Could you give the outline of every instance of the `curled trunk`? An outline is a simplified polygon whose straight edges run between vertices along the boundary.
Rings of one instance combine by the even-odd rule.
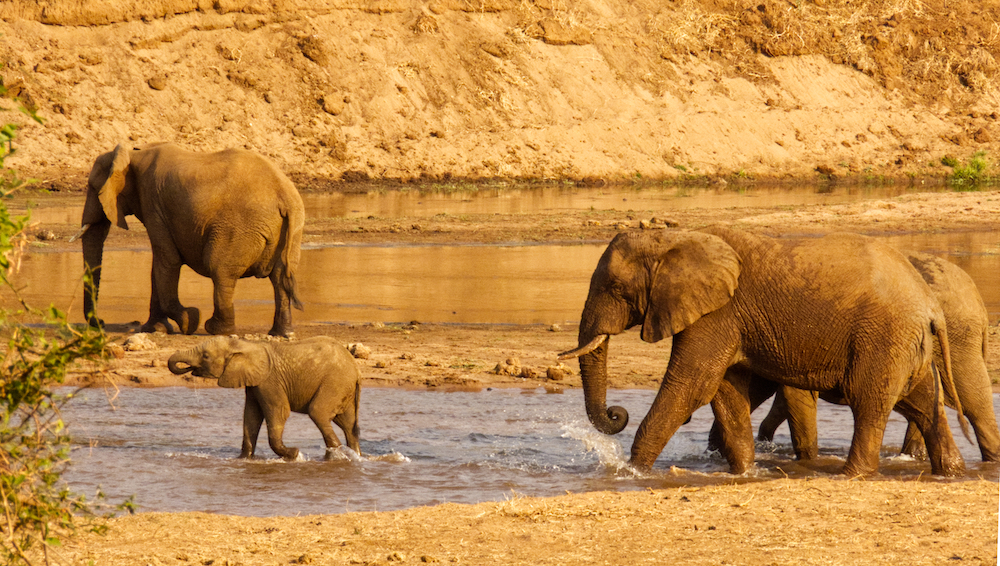
[[[194,349],[175,352],[168,360],[168,368],[173,374],[181,375],[192,371],[197,368],[195,364],[199,357],[199,353]]]
[[[587,413],[590,420],[599,431],[606,434],[616,434],[625,428],[628,422],[628,413],[623,407],[617,406],[607,407],[606,401],[607,383],[607,357],[609,340],[604,340],[599,346],[589,353],[582,355],[579,359]]]

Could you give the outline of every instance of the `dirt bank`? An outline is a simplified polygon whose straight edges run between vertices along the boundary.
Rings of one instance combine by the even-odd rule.
[[[28,101],[48,121],[41,127],[14,111],[0,112],[0,119],[26,125],[17,144],[23,151],[8,162],[29,175],[52,182],[87,169],[96,155],[117,145],[171,140],[195,149],[251,148],[267,155],[303,184],[355,179],[568,178],[598,182],[691,177],[943,177],[952,171],[940,160],[950,155],[962,163],[978,150],[1000,155],[998,66],[1000,6],[973,0],[882,1],[682,0],[673,2],[598,0],[581,4],[549,0],[246,0],[50,1],[10,0],[0,4],[0,61],[7,92]]]
[[[85,537],[64,550],[70,563],[115,566],[141,564],[172,565],[197,564],[229,565],[426,563],[555,565],[668,563],[683,565],[803,565],[996,564],[997,484],[983,481],[955,483],[915,482],[868,482],[825,480],[782,480],[753,484],[655,490],[622,493],[594,492],[549,498],[526,498],[513,494],[507,501],[464,505],[449,504],[394,512],[275,518],[249,518],[190,513],[171,514],[151,513],[114,520],[106,537]]]

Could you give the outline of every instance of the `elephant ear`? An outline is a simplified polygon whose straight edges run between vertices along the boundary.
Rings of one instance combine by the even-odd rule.
[[[116,223],[120,228],[128,229],[124,211],[118,205],[119,197],[126,185],[126,177],[130,163],[130,151],[127,146],[120,144],[113,151],[112,161],[107,179],[98,192],[98,198],[108,219]]]
[[[679,332],[706,314],[716,310],[728,303],[736,289],[740,272],[740,257],[732,247],[716,236],[695,232],[676,232],[659,234],[659,254],[652,268],[650,289],[641,334],[643,341],[656,342]]]
[[[266,350],[263,345],[232,338],[229,352],[226,358],[225,368],[218,380],[219,386],[229,388],[255,387],[263,384],[269,373],[270,359]]]

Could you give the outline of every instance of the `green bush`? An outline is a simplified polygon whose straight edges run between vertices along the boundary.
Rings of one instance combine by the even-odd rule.
[[[987,160],[985,151],[978,151],[964,164],[959,164],[957,161],[952,164],[953,170],[948,180],[950,184],[958,188],[976,188],[985,183],[995,181],[989,175],[989,164]]]
[[[4,297],[0,312],[0,422],[0,556],[6,564],[50,564],[55,547],[79,529],[102,530],[91,503],[82,496],[70,492],[60,478],[69,458],[69,437],[60,416],[60,406],[71,396],[59,397],[53,389],[63,383],[68,370],[77,362],[102,360],[106,338],[103,332],[84,326],[82,331],[69,324],[66,315],[54,307],[36,309],[25,302],[10,279],[16,272],[27,244],[28,216],[12,217],[5,204],[12,194],[27,183],[4,165],[4,159],[13,152],[16,125],[0,125],[0,292]],[[32,119],[42,122],[34,113],[21,107]]]

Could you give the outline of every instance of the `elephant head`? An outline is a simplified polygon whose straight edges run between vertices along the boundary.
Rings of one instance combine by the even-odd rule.
[[[215,337],[187,350],[177,351],[168,359],[168,367],[171,372],[179,375],[190,372],[199,377],[217,379],[219,386],[229,388],[253,387],[261,385],[270,373],[269,359],[266,349],[259,344],[242,341],[233,337]]]
[[[114,151],[102,155],[97,158],[89,175],[87,195],[80,230],[70,241],[82,236],[85,269],[92,275],[85,284],[84,295],[84,313],[92,326],[98,326],[102,323],[95,315],[95,304],[99,291],[103,246],[113,222],[122,228],[129,229],[124,216],[135,213],[138,209],[134,186],[135,182],[130,170],[131,158],[130,150],[120,143]]]
[[[578,348],[561,354],[560,359],[579,357],[588,417],[597,429],[607,434],[617,434],[628,424],[628,413],[623,407],[606,407],[608,337],[641,324],[641,338],[647,342],[655,342],[674,335],[704,315],[727,304],[735,292],[740,272],[740,258],[734,250],[718,237],[697,232],[675,231],[621,233],[613,239],[599,261],[593,274],[579,329]]]

